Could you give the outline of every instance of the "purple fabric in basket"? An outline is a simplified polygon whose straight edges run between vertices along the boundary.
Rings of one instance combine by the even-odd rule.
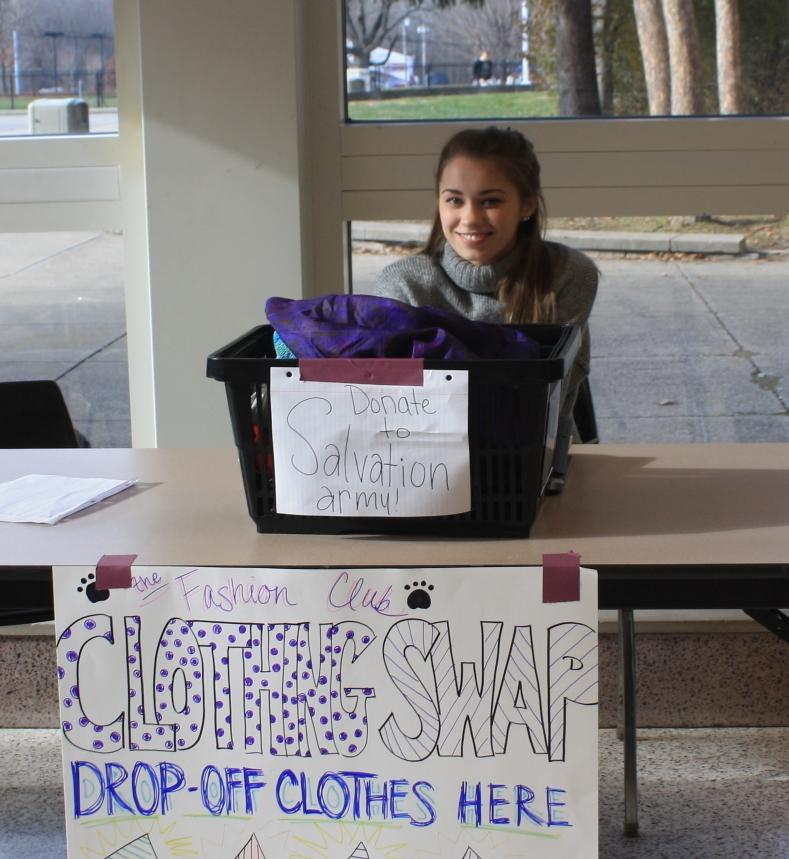
[[[455,313],[430,307],[415,307],[396,300],[366,295],[328,295],[317,298],[300,300],[272,297],[266,302],[266,316],[282,339],[298,358],[351,357],[422,358],[453,360],[487,359],[532,359],[540,356],[540,345],[516,327],[473,321]]]

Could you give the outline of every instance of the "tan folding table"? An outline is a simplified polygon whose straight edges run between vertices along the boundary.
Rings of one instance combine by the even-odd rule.
[[[702,445],[612,445],[576,447],[564,493],[545,499],[529,539],[472,539],[362,535],[258,534],[246,510],[236,450],[92,449],[0,451],[0,481],[34,473],[138,479],[136,487],[53,526],[0,523],[0,576],[14,578],[13,603],[23,614],[26,607],[52,603],[47,568],[57,565],[94,565],[103,554],[136,554],[138,564],[300,567],[369,566],[458,566],[541,565],[543,553],[578,551],[584,565],[598,570],[600,608],[619,610],[624,700],[625,762],[625,832],[637,835],[634,609],[738,608],[789,642],[789,624],[782,609],[789,606],[789,444],[706,444]]]

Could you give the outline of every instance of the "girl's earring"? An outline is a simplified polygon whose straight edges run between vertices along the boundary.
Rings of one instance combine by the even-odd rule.
[[[531,216],[530,215],[523,217],[521,220],[521,222],[527,222],[530,220]]]

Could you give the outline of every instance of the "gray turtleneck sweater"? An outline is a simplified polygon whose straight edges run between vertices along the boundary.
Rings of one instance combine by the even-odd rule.
[[[492,265],[483,266],[475,265],[458,256],[447,243],[441,258],[437,260],[423,253],[403,258],[385,267],[376,281],[375,294],[399,300],[414,306],[427,305],[457,312],[471,319],[489,322],[502,322],[501,307],[496,296],[498,282],[507,263],[506,259]],[[556,298],[557,322],[582,325],[582,343],[563,390],[561,414],[571,416],[579,385],[589,373],[590,347],[588,320],[597,290],[599,272],[593,262],[580,251],[555,243],[545,242],[553,260],[553,290]]]

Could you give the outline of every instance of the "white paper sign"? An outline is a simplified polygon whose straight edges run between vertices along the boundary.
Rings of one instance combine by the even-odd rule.
[[[69,857],[171,859],[320,859],[515,859],[594,859],[597,855],[597,581],[595,572],[581,569],[581,601],[543,604],[540,568],[320,569],[179,568],[135,567],[130,589],[97,592],[90,568],[65,567],[54,570],[57,653]]]
[[[297,369],[271,368],[270,387],[277,513],[301,515],[367,517],[437,516],[470,511],[470,480],[468,434],[468,372],[426,370],[422,387],[369,385],[299,381]]]

